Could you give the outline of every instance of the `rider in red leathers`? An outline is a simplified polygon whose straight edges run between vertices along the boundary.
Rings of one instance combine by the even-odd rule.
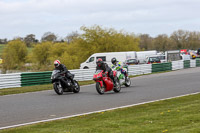
[[[97,65],[96,70],[103,70],[103,72],[108,73],[108,76],[113,80],[114,86],[116,82],[115,82],[112,70],[106,63],[105,64],[101,58],[98,58],[97,62],[96,63]]]

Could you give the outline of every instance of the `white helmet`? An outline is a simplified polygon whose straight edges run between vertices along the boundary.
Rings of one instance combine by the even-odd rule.
[[[59,60],[55,60],[54,63],[54,65],[56,68],[61,64]]]

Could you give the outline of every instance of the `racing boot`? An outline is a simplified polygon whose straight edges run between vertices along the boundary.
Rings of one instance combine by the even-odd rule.
[[[75,83],[73,79],[71,79],[72,85],[75,86]]]
[[[70,79],[73,87],[75,87],[75,83],[72,76],[71,75]]]
[[[125,75],[125,82],[127,82],[128,76],[128,74],[127,73],[123,74]]]
[[[110,78],[112,79],[114,87],[116,87],[116,82],[114,78],[115,77]]]

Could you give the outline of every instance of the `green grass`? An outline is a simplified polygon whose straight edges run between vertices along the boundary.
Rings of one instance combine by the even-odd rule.
[[[0,96],[12,94],[17,94],[22,93],[33,92],[40,91],[49,90],[53,89],[53,88],[52,84],[45,84],[47,85],[42,85],[28,86],[22,87],[12,88],[0,89]],[[92,81],[79,81],[79,84],[80,86],[85,85],[91,84],[95,83],[95,82],[91,80]]]
[[[0,130],[0,133],[61,133],[200,133],[200,93],[195,95],[188,96],[161,101],[132,107],[110,111],[98,113],[82,116],[66,119],[49,122],[41,123],[10,129]]]

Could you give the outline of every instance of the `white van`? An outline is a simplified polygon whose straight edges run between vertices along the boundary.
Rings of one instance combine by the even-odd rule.
[[[163,63],[167,62],[166,56],[162,54],[159,54],[155,55],[148,56],[145,58],[154,57],[158,57],[159,58],[161,63]],[[148,58],[146,61],[147,64],[148,60],[147,62]]]
[[[191,56],[189,55],[183,55],[185,54],[181,55],[181,60],[190,60],[191,58]]]
[[[139,51],[135,53],[137,53],[137,57],[140,64],[142,64],[146,63],[146,57],[149,56],[153,55],[157,55],[157,51],[156,50],[153,50],[149,51]]]
[[[100,53],[96,53],[90,56],[85,62],[81,63],[80,68],[81,69],[85,69],[96,68],[96,62],[98,58],[100,58],[106,63],[110,66],[112,65],[111,60],[114,57],[119,61],[124,63],[126,59],[137,59],[137,55],[135,51],[129,51],[127,52],[116,52]]]
[[[181,50],[171,50],[169,51],[165,51],[165,54],[167,62],[175,61],[180,60],[181,60],[180,51]]]

